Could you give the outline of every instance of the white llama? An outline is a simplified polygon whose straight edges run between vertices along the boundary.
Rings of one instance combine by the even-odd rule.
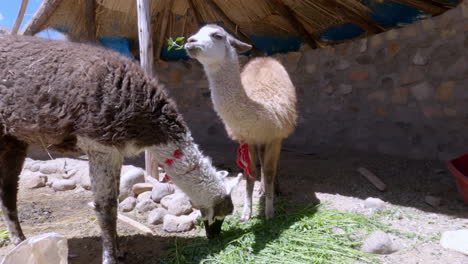
[[[282,140],[290,135],[295,129],[297,116],[296,109],[296,94],[295,89],[286,70],[277,60],[267,57],[253,59],[246,65],[241,74],[237,53],[248,51],[252,46],[236,39],[222,28],[216,25],[206,25],[188,39],[185,47],[190,57],[197,59],[203,65],[208,78],[213,102],[215,110],[223,121],[228,134],[232,139],[247,144],[250,156],[252,174],[257,177],[256,161],[260,160],[262,172],[263,189],[265,193],[265,215],[268,219],[274,215],[273,202],[275,181]],[[247,177],[247,182],[245,202],[242,218],[243,222],[251,217],[252,207],[252,195],[254,183],[252,178]]]

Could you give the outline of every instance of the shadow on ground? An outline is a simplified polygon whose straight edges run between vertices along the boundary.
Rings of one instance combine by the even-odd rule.
[[[204,236],[190,237],[170,237],[148,236],[143,235],[121,236],[119,238],[120,247],[125,256],[121,263],[132,264],[180,263],[197,263],[212,255],[219,253],[236,240],[248,233],[254,233],[254,242],[250,249],[244,249],[255,255],[267,246],[266,245],[279,237],[283,232],[291,227],[295,222],[304,217],[312,217],[317,211],[316,207],[311,207],[310,210],[301,210],[292,217],[286,212],[297,211],[300,207],[295,208],[283,206],[284,203],[279,202],[276,209],[282,212],[271,220],[259,220],[245,228],[241,228],[240,225],[233,224],[223,227],[223,232],[219,238],[211,240],[206,239]],[[68,239],[70,256],[74,256],[70,259],[70,264],[97,264],[101,263],[101,249],[100,237],[86,237]],[[186,257],[189,259],[175,259],[177,248],[183,248],[183,252],[177,252]]]

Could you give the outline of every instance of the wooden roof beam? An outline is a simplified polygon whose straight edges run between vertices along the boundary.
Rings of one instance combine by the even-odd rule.
[[[41,5],[40,7],[33,17],[27,24],[21,34],[26,35],[33,35],[37,33],[43,29],[42,27],[45,25],[49,18],[52,14],[57,8],[58,6],[62,1],[63,0],[44,0]]]
[[[430,0],[393,0],[396,2],[414,7],[418,9],[429,13],[433,15],[437,15],[442,13],[448,9],[446,6]]]
[[[298,20],[294,13],[294,11],[281,0],[272,0],[274,6],[280,7],[275,10],[280,10],[281,13],[288,21],[297,31],[297,32],[303,36],[308,44],[314,49],[321,46],[321,45],[317,40],[314,35],[309,32],[304,26],[301,21]]]
[[[335,8],[333,11],[338,14],[342,16],[343,18],[356,25],[371,33],[379,33],[386,30],[385,28],[380,26],[374,21],[370,18],[368,14],[361,12],[357,12],[351,9],[346,5],[341,2],[343,1],[337,0],[329,0],[329,4]]]
[[[198,12],[194,2],[193,0],[187,0],[189,4],[192,15],[194,16],[195,20],[199,27],[202,25],[203,21],[203,19],[199,12]]]
[[[86,29],[87,31],[86,40],[91,42],[95,42],[96,38],[96,20],[95,22],[96,15],[96,11],[95,13],[96,7],[96,1],[94,0],[86,0],[85,5]]]
[[[227,25],[241,41],[253,43],[248,36],[238,29],[238,27],[224,12],[213,0],[206,0],[206,3],[222,18]]]

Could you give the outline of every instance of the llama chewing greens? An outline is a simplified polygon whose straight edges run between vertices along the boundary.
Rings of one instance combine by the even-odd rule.
[[[296,109],[296,94],[295,89],[285,69],[279,62],[272,58],[256,58],[250,61],[241,72],[238,60],[237,52],[244,52],[250,49],[251,45],[241,42],[229,34],[222,28],[216,25],[206,25],[188,39],[185,47],[190,57],[197,59],[203,66],[209,81],[213,104],[215,110],[223,121],[228,134],[232,139],[248,145],[248,150],[252,162],[251,169],[254,176],[258,173],[256,167],[257,157],[260,161],[262,169],[262,178],[265,195],[265,214],[268,219],[274,215],[273,206],[274,187],[281,147],[283,139],[289,136],[295,129],[297,116]],[[254,184],[253,179],[247,176],[246,195],[242,219],[245,221],[251,217],[252,207],[252,195]]]
[[[194,206],[200,209],[205,223],[207,236],[211,238],[219,234],[224,217],[232,213],[233,206],[230,194],[240,177],[224,182],[225,173],[216,171],[209,159],[203,155],[195,143],[182,117],[157,80],[150,77],[133,61],[112,51],[93,46],[62,41],[55,41],[33,37],[0,35],[0,196],[3,214],[12,240],[16,244],[25,239],[18,220],[17,205],[17,192],[19,175],[26,155],[28,145],[46,146],[51,151],[85,153],[89,156],[91,181],[98,221],[102,231],[103,263],[110,264],[117,263],[118,250],[116,227],[117,202],[120,171],[124,157],[135,155],[146,149],[154,151],[175,184],[189,196]]]

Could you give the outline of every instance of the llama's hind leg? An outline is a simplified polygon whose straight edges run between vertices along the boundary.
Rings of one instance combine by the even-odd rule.
[[[257,163],[258,157],[257,153],[256,146],[252,144],[249,144],[249,151],[251,162],[251,167],[253,176],[253,180],[251,177],[246,177],[246,190],[244,202],[244,206],[241,221],[246,221],[251,218],[252,211],[253,189],[254,189],[255,179],[257,179],[258,174]]]
[[[94,151],[88,151],[89,161],[90,175],[95,204],[95,209],[101,230],[103,250],[102,255],[102,263],[107,264],[114,264],[118,263],[117,259],[118,255],[117,232],[116,229],[117,207],[117,200],[119,192],[120,172],[123,161],[123,157],[119,152],[110,153],[106,153]]]
[[[18,217],[17,204],[18,181],[27,152],[27,144],[12,137],[8,136],[0,137],[0,197],[4,220],[7,226],[9,233],[10,239],[15,245],[26,239],[21,228]]]
[[[265,149],[263,160],[263,164],[262,168],[264,179],[265,201],[265,217],[270,218],[274,216],[274,193],[275,181],[280,153],[282,141],[281,139],[278,139],[266,144]]]

